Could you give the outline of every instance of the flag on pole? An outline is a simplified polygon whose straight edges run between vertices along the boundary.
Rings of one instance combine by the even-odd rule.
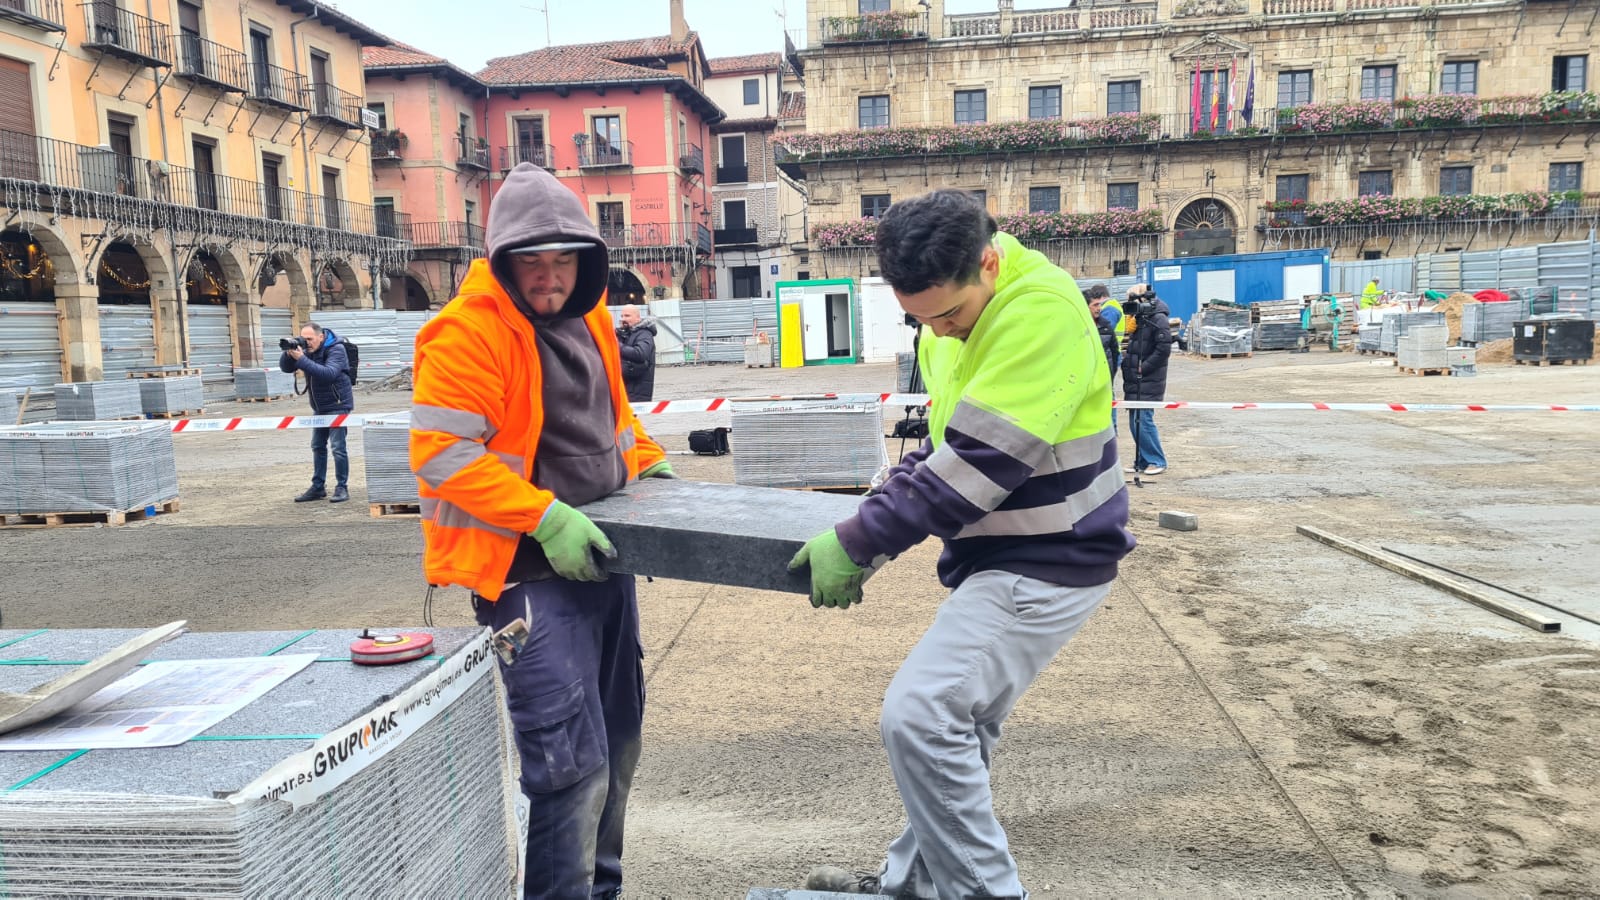
[[[1226,123],[1231,128],[1238,103],[1238,72],[1237,57],[1231,62],[1230,76],[1228,84],[1228,95]]]
[[[1209,118],[1209,130],[1215,132],[1218,122],[1218,110],[1220,98],[1220,78],[1221,74],[1220,63],[1214,68],[1211,84]]]
[[[1252,58],[1241,114],[1245,124],[1251,124],[1254,110],[1254,94],[1255,64]]]
[[[1202,109],[1201,71],[1197,68],[1193,73],[1191,95],[1191,132],[1196,132],[1200,130]]]

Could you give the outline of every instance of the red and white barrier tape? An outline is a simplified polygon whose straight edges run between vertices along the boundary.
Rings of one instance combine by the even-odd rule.
[[[1116,401],[1117,408],[1186,411],[1277,411],[1450,413],[1600,412],[1600,404],[1485,404],[1298,402],[1136,401]],[[687,399],[634,403],[634,411],[640,416],[724,411],[734,403],[781,407],[798,401],[833,400],[844,402],[883,402],[886,407],[919,406],[927,404],[926,394],[839,394],[796,397]],[[391,418],[401,413],[383,413],[372,415],[349,414],[332,416],[266,416],[202,419],[176,419],[168,421],[174,433],[202,433],[247,431],[308,429],[322,427],[363,427],[369,419]]]

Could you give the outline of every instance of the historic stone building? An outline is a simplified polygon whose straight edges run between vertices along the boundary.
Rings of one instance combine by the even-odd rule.
[[[806,67],[807,133],[784,137],[783,166],[806,182],[816,278],[870,274],[869,221],[892,201],[944,185],[978,191],[1002,221],[1078,273],[1094,276],[1122,275],[1144,258],[1325,246],[1344,259],[1398,256],[1433,250],[1474,249],[1583,237],[1595,223],[1595,139],[1600,133],[1600,106],[1589,80],[1600,0],[1435,0],[1092,0],[1061,9],[1017,11],[1005,0],[991,13],[944,15],[943,0],[809,0]]]
[[[142,5],[19,0],[0,5],[0,296],[0,388],[46,387],[58,381],[120,378],[127,369],[188,362],[224,379],[234,365],[261,366],[264,343],[279,336],[262,334],[262,306],[292,307],[302,321],[318,306],[371,306],[383,272],[403,269],[409,249],[394,221],[371,205],[371,179],[363,119],[361,48],[387,42],[383,36],[327,6],[308,2],[201,3],[182,0]]]

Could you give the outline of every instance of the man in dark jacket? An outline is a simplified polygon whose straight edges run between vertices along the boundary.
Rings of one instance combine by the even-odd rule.
[[[333,331],[309,321],[300,331],[306,349],[292,347],[281,354],[280,367],[283,372],[302,372],[306,376],[313,413],[317,415],[348,414],[354,410],[353,383],[348,353],[342,340]],[[295,498],[295,502],[307,502],[327,497],[333,504],[349,500],[348,487],[349,465],[345,427],[319,427],[313,429],[312,446],[314,469],[310,488]],[[330,498],[325,489],[328,449],[331,442],[335,467],[336,487]]]
[[[1121,363],[1126,401],[1163,401],[1172,342],[1172,332],[1169,322],[1170,310],[1146,283],[1130,288],[1123,312],[1132,319],[1132,330]],[[1166,470],[1167,464],[1151,409],[1130,409],[1129,414],[1130,429],[1136,447],[1134,465],[1124,471],[1146,475],[1160,475]]]
[[[655,364],[655,338],[657,331],[654,323],[642,321],[637,306],[630,304],[623,307],[620,312],[621,327],[617,329],[617,337],[619,341],[626,392],[630,402],[647,402],[653,399],[653,387]]]

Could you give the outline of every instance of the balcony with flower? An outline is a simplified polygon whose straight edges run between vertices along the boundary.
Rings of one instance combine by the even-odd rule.
[[[1088,213],[1017,212],[995,217],[1001,230],[1015,237],[1025,245],[1034,246],[1056,242],[1150,237],[1165,232],[1165,215],[1162,210],[1152,208],[1139,210],[1119,209]],[[844,222],[819,224],[813,227],[811,237],[813,247],[824,252],[861,250],[873,247],[878,219],[868,217]]]

